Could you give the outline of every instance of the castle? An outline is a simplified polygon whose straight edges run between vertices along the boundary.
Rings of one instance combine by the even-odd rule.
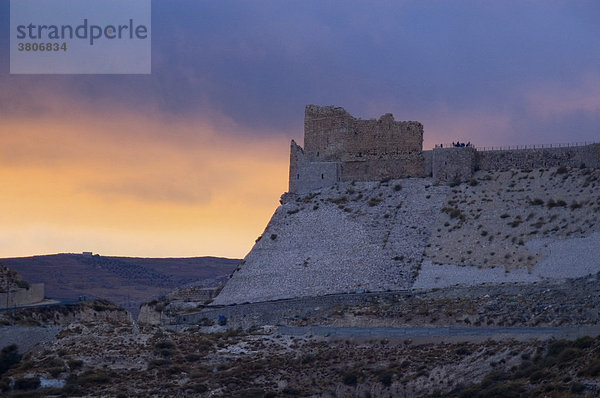
[[[586,166],[596,168],[600,167],[600,144],[564,147],[528,149],[479,151],[472,147],[440,147],[427,151],[423,151],[423,124],[413,121],[395,121],[393,115],[388,113],[378,119],[364,120],[355,118],[341,107],[308,105],[305,110],[304,131],[304,149],[292,140],[290,154],[289,192],[300,194],[305,193],[346,181],[375,181],[386,178],[433,177],[435,183],[456,183],[468,181],[476,170],[500,171],[513,169],[566,166],[572,167]]]
[[[291,142],[289,193],[282,195],[281,202],[261,236],[214,300],[214,306],[343,293],[376,292],[509,282],[534,282],[547,279],[574,278],[600,272],[600,194],[600,144],[507,150],[478,150],[472,146],[439,147],[423,152],[423,124],[416,122],[397,122],[390,113],[373,120],[356,119],[340,107],[308,105],[306,109],[304,147]]]

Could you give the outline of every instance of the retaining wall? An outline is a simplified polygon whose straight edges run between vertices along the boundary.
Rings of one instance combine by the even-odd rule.
[[[38,284],[31,284],[29,289],[20,289],[12,290],[7,293],[0,293],[0,309],[5,308],[9,308],[23,306],[37,303],[44,300],[44,286],[43,282]]]

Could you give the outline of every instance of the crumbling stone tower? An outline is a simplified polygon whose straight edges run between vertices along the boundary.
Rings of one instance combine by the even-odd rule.
[[[304,149],[291,141],[289,191],[293,193],[303,193],[329,186],[341,181],[372,181],[387,177],[392,178],[421,177],[425,176],[425,162],[422,149],[423,141],[423,124],[412,121],[395,121],[392,114],[388,113],[378,119],[364,120],[354,118],[342,107],[307,105],[305,110],[304,133]]]

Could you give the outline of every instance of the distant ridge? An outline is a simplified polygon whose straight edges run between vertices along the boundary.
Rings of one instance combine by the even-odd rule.
[[[215,257],[165,258],[151,258],[104,256],[89,253],[77,254],[62,253],[49,255],[0,259],[0,263],[19,272],[24,279],[32,283],[45,283],[47,297],[60,298],[77,298],[81,296],[106,298],[124,307],[136,315],[139,309],[139,304],[153,297],[164,294],[183,285],[196,284],[206,286],[213,286],[225,281],[238,264],[240,260]]]

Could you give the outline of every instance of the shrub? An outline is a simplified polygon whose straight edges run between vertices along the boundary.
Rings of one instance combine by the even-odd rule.
[[[546,356],[548,357],[553,356],[557,356],[564,350],[569,347],[570,347],[570,343],[563,339],[559,339],[561,340],[556,340],[551,342],[548,347],[547,355]]]
[[[347,372],[349,373],[344,374],[342,380],[344,384],[352,386],[357,384],[358,378],[358,377],[355,373],[351,372]]]
[[[530,375],[529,379],[532,383],[536,384],[552,375],[548,372],[544,370],[538,370]]]
[[[597,377],[600,373],[600,360],[595,359],[597,360],[594,360],[581,370],[578,375],[580,376],[584,376]]]
[[[381,203],[383,200],[382,198],[378,198],[374,197],[369,199],[368,204],[371,207],[373,207]]]
[[[15,380],[14,386],[15,390],[33,390],[39,388],[41,384],[40,379],[39,377],[32,377],[28,378],[20,378]]]
[[[22,357],[18,352],[18,348],[16,344],[5,346],[0,353],[0,376],[12,367],[20,362]]]
[[[561,166],[557,169],[556,174],[564,174],[568,172],[568,170],[565,166]]]
[[[465,347],[459,347],[455,352],[456,354],[461,356],[470,355],[471,353],[469,349]]]
[[[69,360],[68,363],[70,369],[73,370],[81,368],[83,364],[83,362],[82,360],[72,359],[74,360]]]
[[[276,234],[271,234],[270,237],[271,240],[276,240],[278,235]]]
[[[162,342],[158,342],[155,344],[155,348],[159,350],[164,349],[171,349],[175,348],[175,344],[173,342],[167,341],[160,341]]]
[[[90,386],[105,384],[109,383],[111,379],[110,375],[107,372],[99,370],[90,370],[78,375],[72,374],[67,379],[63,392],[69,394],[81,394],[86,393]]]
[[[448,214],[452,219],[457,218],[459,218],[464,219],[465,217],[460,209],[456,208],[445,207],[441,209],[443,210],[442,211]]]
[[[148,362],[147,369],[150,370],[167,366],[171,364],[171,361],[167,359],[153,359]]]
[[[530,201],[531,206],[532,205],[543,205],[544,203],[545,202],[541,199],[539,198],[535,198]]]
[[[381,370],[378,375],[378,379],[383,385],[387,387],[391,386],[393,373],[388,370]]]
[[[565,348],[558,356],[558,360],[560,363],[569,362],[580,357],[581,355],[581,350],[580,350],[576,348]]]
[[[17,280],[16,283],[17,287],[25,289],[29,289],[30,288],[30,284],[26,281],[22,280]]]
[[[573,342],[573,346],[580,349],[585,349],[591,347],[592,344],[594,340],[592,337],[588,336],[584,336],[579,338]]]
[[[394,186],[394,190],[396,191],[400,191],[402,188],[403,187],[399,184],[397,184]]]
[[[476,179],[472,178],[469,182],[470,187],[471,186],[475,186],[478,185],[478,181]]]

